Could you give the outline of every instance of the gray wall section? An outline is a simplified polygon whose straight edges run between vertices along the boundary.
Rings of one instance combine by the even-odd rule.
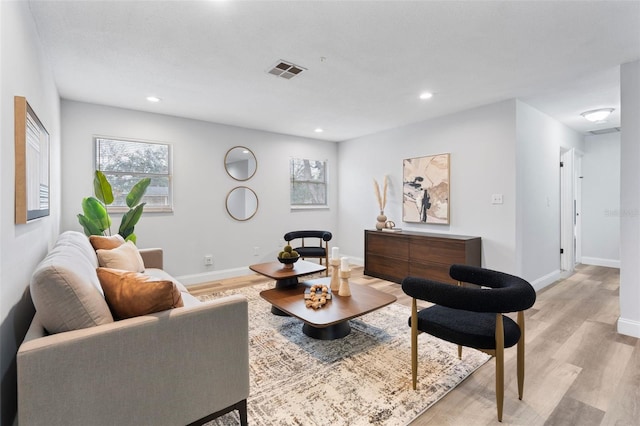
[[[33,314],[33,306],[28,291],[30,276],[37,263],[43,258],[59,231],[61,182],[60,177],[60,101],[46,57],[43,52],[26,2],[0,2],[0,120],[2,124],[0,128],[0,189],[1,193],[0,216],[0,307],[1,328],[0,333],[0,369],[2,377],[1,396],[1,425],[10,425],[14,421],[16,409],[16,351],[23,339]],[[14,163],[15,159],[14,144],[14,96],[24,96],[50,134],[50,216],[21,225],[14,225]]]

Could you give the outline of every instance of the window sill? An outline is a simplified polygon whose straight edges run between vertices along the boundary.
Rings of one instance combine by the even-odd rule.
[[[304,205],[291,205],[290,208],[291,211],[302,210],[329,210],[329,206],[327,205],[308,205],[310,206]]]
[[[146,205],[143,211],[143,214],[152,213],[173,213],[173,208],[169,206],[167,207],[148,207]],[[106,211],[110,214],[123,214],[129,211],[129,208],[125,207],[108,207]]]

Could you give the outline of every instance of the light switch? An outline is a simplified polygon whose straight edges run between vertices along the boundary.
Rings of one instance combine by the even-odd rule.
[[[503,204],[503,195],[501,194],[493,194],[492,197],[492,204],[496,205],[497,204]]]

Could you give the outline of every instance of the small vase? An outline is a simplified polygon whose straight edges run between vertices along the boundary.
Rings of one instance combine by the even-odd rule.
[[[340,259],[331,258],[329,261],[332,271],[330,285],[331,291],[335,293],[339,291],[340,284],[339,280],[340,264]]]
[[[350,270],[340,270],[340,284],[338,292],[338,295],[341,296],[347,297],[351,296],[351,293],[348,279],[350,278]]]
[[[377,217],[376,229],[378,230],[382,230],[385,226],[386,220],[387,222],[387,218],[384,214],[384,211],[381,210],[379,215]]]

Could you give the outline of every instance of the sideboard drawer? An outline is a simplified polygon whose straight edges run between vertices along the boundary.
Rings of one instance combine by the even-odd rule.
[[[449,271],[450,265],[434,263],[416,263],[410,263],[409,270],[409,275],[411,276],[424,278],[445,283],[449,283],[456,284],[456,281],[449,276]]]
[[[433,234],[409,231],[391,232],[365,230],[365,263],[364,274],[399,283],[409,275],[443,282],[456,283],[449,276],[449,268],[454,263],[481,266],[481,239],[477,237],[464,236],[445,234]]]

